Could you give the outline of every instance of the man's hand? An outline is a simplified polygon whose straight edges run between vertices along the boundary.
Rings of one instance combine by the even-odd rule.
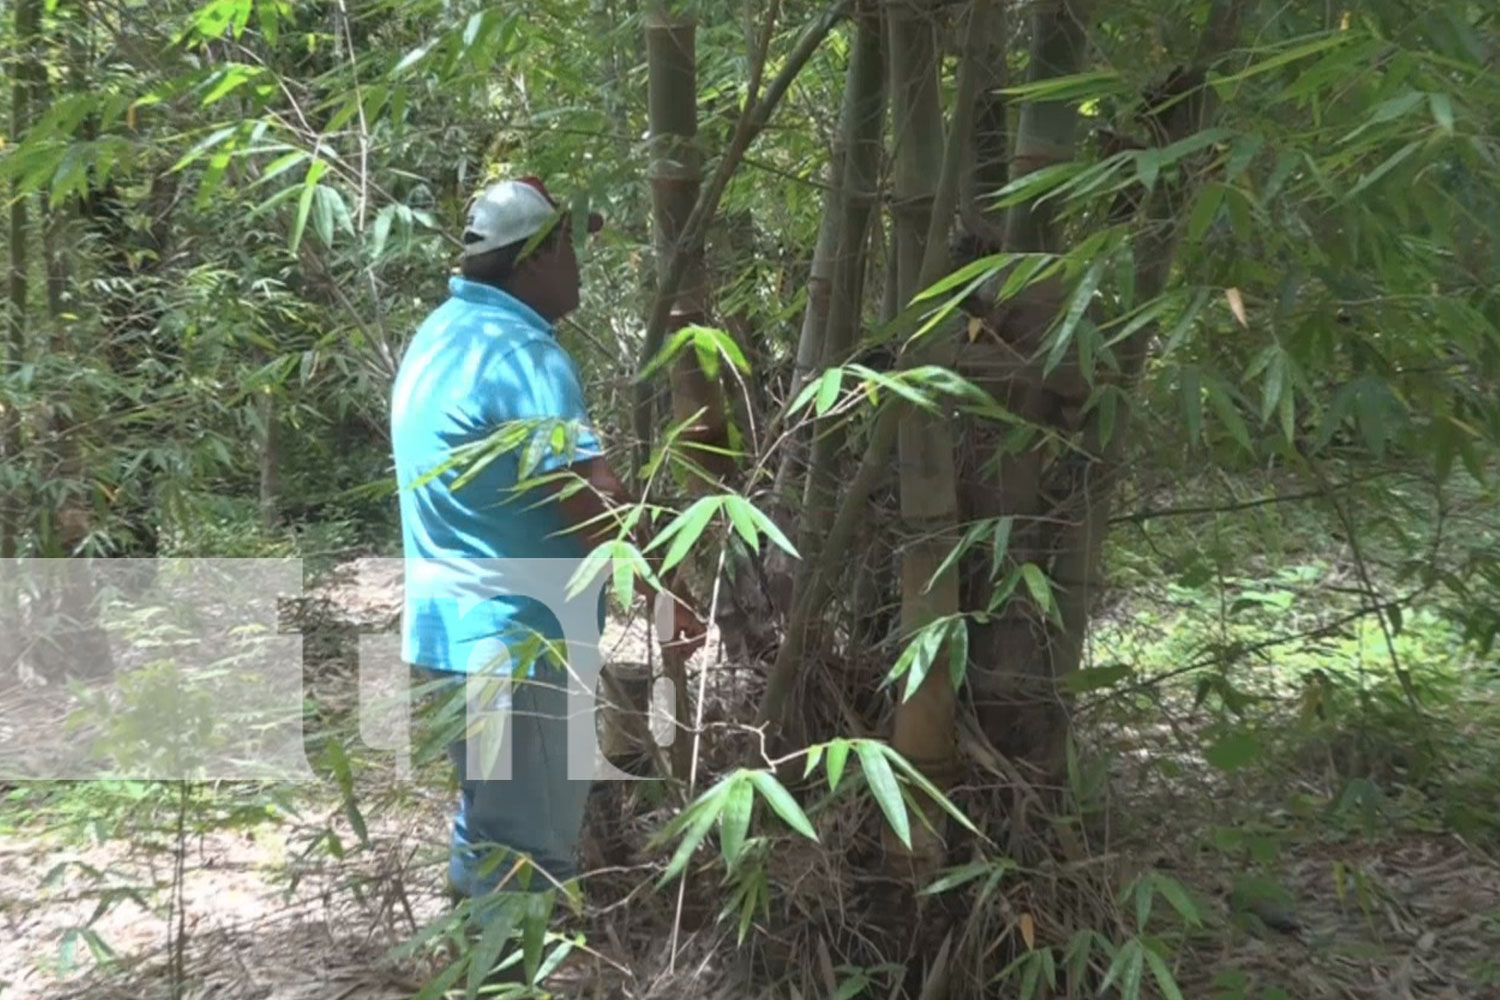
[[[584,488],[559,496],[563,521],[578,534],[584,553],[591,551],[617,538],[618,524],[611,515],[612,509],[628,505],[629,499],[623,486],[605,459],[597,457],[583,460],[569,467],[585,484]],[[640,583],[652,611],[658,639],[664,652],[670,651],[686,659],[705,644],[706,628],[688,604],[664,591],[659,592],[649,581],[641,578]],[[638,529],[634,538],[638,551],[645,553],[648,541]],[[672,573],[661,582],[664,588],[672,589]]]

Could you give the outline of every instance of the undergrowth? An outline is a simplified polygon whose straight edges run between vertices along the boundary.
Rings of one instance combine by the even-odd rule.
[[[1300,1000],[1293,973],[1230,960],[1256,940],[1311,934],[1309,912],[1374,913],[1390,893],[1369,858],[1427,838],[1454,838],[1481,855],[1500,855],[1500,673],[1454,571],[1495,543],[1476,492],[1434,514],[1370,526],[1358,554],[1327,511],[1301,504],[1148,519],[1118,532],[1110,559],[1114,588],[1091,636],[1089,667],[1077,679],[1078,723],[1069,777],[1041,831],[1015,832],[1024,797],[1002,765],[976,758],[962,785],[943,798],[878,740],[840,739],[800,751],[793,760],[699,775],[699,794],[681,809],[660,789],[623,789],[594,824],[627,831],[629,865],[591,877],[578,901],[559,895],[512,915],[525,940],[516,960],[543,967],[604,940],[647,940],[636,962],[676,956],[679,931],[736,996],[916,997],[932,981],[971,996]],[[344,731],[316,733],[317,787],[193,786],[140,782],[35,783],[7,791],[6,833],[24,837],[46,832],[74,843],[176,841],[186,834],[293,823],[292,850],[336,865],[372,848],[366,816],[417,801],[382,780],[391,763]],[[909,895],[876,880],[882,826],[909,840],[946,808],[950,834],[971,827],[962,852]],[[504,942],[467,943],[451,913],[414,936],[394,957],[431,958],[444,944],[461,957],[425,994],[465,988],[470,963],[492,961]],[[233,541],[247,554],[294,553],[311,538],[236,539],[243,515],[199,524],[195,545]],[[852,913],[885,914],[900,924],[916,907],[929,937],[908,944],[916,965],[891,951],[877,915],[863,925]],[[1500,971],[1476,957],[1466,966],[1470,984],[1500,982]],[[118,884],[98,874],[101,909],[123,899]],[[78,927],[65,945],[108,955]],[[1500,911],[1486,926],[1500,945]],[[346,711],[325,716],[353,726]]]

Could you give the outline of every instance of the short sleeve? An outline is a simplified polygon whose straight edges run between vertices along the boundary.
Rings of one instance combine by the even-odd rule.
[[[496,423],[538,422],[530,447],[540,448],[540,457],[535,466],[535,474],[554,472],[574,462],[602,454],[602,449],[591,424],[580,380],[572,360],[565,350],[554,341],[538,339],[529,341],[509,352],[489,373],[493,418]]]

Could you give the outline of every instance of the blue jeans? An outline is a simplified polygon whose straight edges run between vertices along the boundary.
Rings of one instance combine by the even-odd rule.
[[[450,890],[471,899],[491,893],[503,883],[506,891],[543,891],[577,876],[576,851],[591,780],[568,778],[568,700],[565,678],[555,671],[538,671],[537,677],[512,682],[509,694],[492,708],[508,732],[510,777],[478,778],[470,777],[470,748],[482,768],[487,757],[478,744],[491,738],[473,733],[450,742],[446,752],[457,773],[460,789],[451,835],[449,872]],[[463,697],[465,674],[414,668],[420,682],[447,681],[438,698]],[[528,855],[532,865],[547,874],[532,873],[528,887],[511,875],[519,855]]]

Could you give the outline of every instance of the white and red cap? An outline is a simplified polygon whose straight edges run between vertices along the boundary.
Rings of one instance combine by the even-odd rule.
[[[487,252],[525,240],[556,222],[564,211],[547,190],[539,178],[529,176],[501,181],[484,188],[471,203],[464,235],[464,256],[470,256]],[[604,220],[598,212],[591,212],[588,219],[588,232],[596,232],[604,226]]]

